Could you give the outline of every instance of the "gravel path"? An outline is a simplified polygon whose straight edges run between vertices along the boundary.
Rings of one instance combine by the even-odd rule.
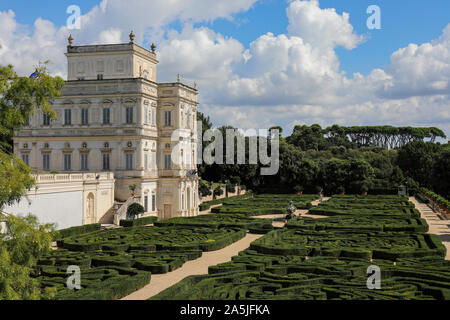
[[[146,300],[156,295],[166,289],[182,280],[187,276],[207,274],[209,269],[207,267],[230,261],[232,257],[238,255],[239,252],[249,248],[250,243],[263,236],[263,235],[246,234],[248,235],[239,241],[223,249],[211,252],[204,252],[202,256],[195,260],[186,262],[182,267],[170,273],[157,275],[152,275],[150,284],[123,298],[120,300]],[[255,216],[252,218],[257,218],[272,219],[286,216],[283,214],[281,215],[275,215]],[[301,213],[302,216],[308,216],[318,218],[322,216],[317,216],[307,215],[308,210],[297,210],[296,213]],[[199,215],[204,215],[211,214],[211,208],[223,205],[221,204],[212,206],[209,210],[202,211]],[[273,222],[279,227],[284,227],[284,222]],[[320,200],[312,201],[313,206],[317,206]],[[323,202],[331,198],[323,197]]]
[[[450,220],[445,220],[441,219],[439,215],[432,210],[429,206],[423,203],[418,202],[413,196],[408,199],[415,205],[416,209],[420,211],[422,218],[426,220],[429,226],[429,231],[428,233],[437,235],[437,236],[442,242],[447,249],[446,260],[450,260]]]
[[[182,267],[172,272],[166,274],[152,275],[150,284],[123,298],[120,300],[146,300],[184,279],[185,277],[193,275],[200,275],[209,273],[207,267],[230,261],[232,257],[238,255],[239,252],[249,248],[250,243],[263,236],[261,235],[247,234],[247,236],[242,239],[223,249],[211,252],[204,252],[202,256],[195,260],[186,262]]]

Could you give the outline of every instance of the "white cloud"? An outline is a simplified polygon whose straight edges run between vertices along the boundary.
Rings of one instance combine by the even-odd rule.
[[[172,30],[167,36],[167,40],[162,42],[158,50],[158,56],[160,60],[159,73],[159,81],[174,81],[179,72],[185,81],[192,82],[196,81],[201,86],[210,87],[225,82],[231,75],[233,63],[242,59],[243,45],[238,41],[231,38],[227,38],[205,27],[194,29],[191,25],[187,25],[180,33]]]
[[[406,47],[398,50],[392,54],[390,66],[386,68],[386,72],[392,79],[379,93],[380,97],[393,98],[402,98],[406,97],[439,94],[450,94],[450,23],[444,30],[442,35],[437,39],[421,45],[414,44],[410,44]]]
[[[122,36],[122,32],[120,29],[114,28],[110,28],[112,29],[105,30],[100,33],[99,38],[99,43],[105,44],[109,44],[120,43],[121,41]]]
[[[65,63],[64,51],[61,51],[62,34],[58,32],[51,22],[40,18],[36,20],[31,32],[29,27],[18,24],[15,19],[15,13],[10,10],[6,12],[0,12],[0,30],[2,30],[0,37],[0,64],[13,64],[20,75],[27,75],[31,74],[39,63],[49,60],[51,61],[50,67],[54,74],[62,75],[66,72],[63,67]]]
[[[309,1],[293,1],[287,9],[287,15],[289,19],[288,33],[292,36],[298,36],[315,47],[324,48],[343,46],[348,49],[354,49],[364,38],[353,33],[353,27],[349,22],[349,14],[344,12],[342,15],[339,15],[334,8],[320,9],[318,0],[311,0]]]
[[[102,0],[100,4],[92,9],[90,12],[83,16],[81,21],[82,25],[80,31],[76,33],[80,40],[89,43],[93,43],[98,40],[97,35],[105,29],[114,28],[118,28],[124,31],[122,41],[128,40],[126,37],[130,30],[134,30],[137,42],[142,42],[144,39],[151,40],[157,35],[161,35],[161,31],[166,29],[167,25],[174,21],[180,21],[183,23],[208,22],[220,18],[232,19],[232,15],[242,11],[247,11],[257,0],[169,0]]]
[[[136,35],[136,42],[141,44],[144,40],[155,41],[162,40],[162,35],[169,24],[175,21],[188,22],[193,23],[197,22],[212,21],[218,18],[232,19],[232,15],[239,12],[248,10],[257,0],[149,0],[102,0],[99,4],[81,17],[81,30],[69,30],[64,26],[57,29],[52,22],[40,18],[36,20],[33,28],[16,23],[14,12],[10,10],[5,12],[0,11],[0,43],[2,47],[0,51],[0,64],[6,64],[10,63],[16,66],[16,70],[22,74],[31,73],[40,60],[50,59],[53,65],[49,69],[55,74],[66,75],[65,51],[69,34],[73,34],[75,45],[118,42],[128,41],[128,34],[132,29]]]
[[[133,29],[138,43],[148,40],[156,42],[159,61],[158,81],[175,81],[178,72],[185,83],[192,85],[195,80],[199,85],[201,109],[211,116],[215,124],[228,124],[244,128],[283,125],[287,134],[295,123],[318,123],[324,126],[336,123],[343,125],[384,124],[399,125],[438,126],[450,133],[450,86],[450,23],[440,38],[423,44],[411,44],[392,53],[390,65],[384,69],[374,69],[367,77],[356,72],[351,79],[340,71],[340,61],[334,49],[341,46],[349,50],[357,47],[364,39],[355,33],[346,13],[339,14],[333,9],[321,9],[317,0],[305,1],[291,1],[286,11],[289,22],[287,33],[276,35],[269,33],[261,35],[246,48],[238,41],[205,27],[193,27],[193,23],[223,18],[232,19],[233,14],[249,9],[257,0],[214,1],[208,0],[132,0],[128,1],[104,0],[82,17],[82,30],[69,31],[66,27],[57,28],[49,21],[37,19],[33,27],[18,24],[12,11],[0,12],[0,64],[12,63],[22,75],[31,73],[39,61],[50,59],[52,73],[61,75],[66,73],[65,53],[68,33],[73,33],[76,44],[127,42],[129,31]],[[168,29],[168,24],[179,20],[183,28],[180,32]]]

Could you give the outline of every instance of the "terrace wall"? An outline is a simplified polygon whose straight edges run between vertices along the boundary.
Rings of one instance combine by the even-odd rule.
[[[11,214],[22,215],[32,214],[38,217],[40,223],[56,223],[57,229],[61,229],[98,222],[107,211],[113,207],[114,203],[114,177],[112,173],[81,173],[77,174],[54,174],[38,175],[34,176],[37,183],[36,187],[32,189],[28,192],[27,196],[22,198],[20,202],[12,206],[7,207],[4,211]]]

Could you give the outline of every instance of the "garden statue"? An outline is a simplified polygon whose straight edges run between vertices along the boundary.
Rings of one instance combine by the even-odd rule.
[[[289,220],[295,217],[294,212],[296,211],[296,207],[293,205],[293,201],[291,199],[289,206],[287,210],[288,211],[288,215],[286,216],[286,220]]]

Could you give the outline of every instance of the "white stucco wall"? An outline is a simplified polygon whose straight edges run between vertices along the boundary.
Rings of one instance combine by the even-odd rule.
[[[7,207],[4,211],[11,214],[24,216],[30,213],[38,217],[40,223],[56,223],[56,228],[59,229],[82,225],[83,213],[83,191],[75,191],[73,192],[67,192],[43,194],[29,195],[28,199],[24,198],[17,204],[11,207]]]
[[[12,206],[5,208],[4,212],[16,215],[24,216],[30,214],[37,216],[41,224],[46,223],[55,223],[57,229],[62,229],[70,227],[99,222],[103,216],[109,212],[114,206],[114,188],[115,182],[113,173],[104,172],[99,173],[50,174],[34,176],[37,186],[29,191],[27,197],[23,197],[20,202]]]

